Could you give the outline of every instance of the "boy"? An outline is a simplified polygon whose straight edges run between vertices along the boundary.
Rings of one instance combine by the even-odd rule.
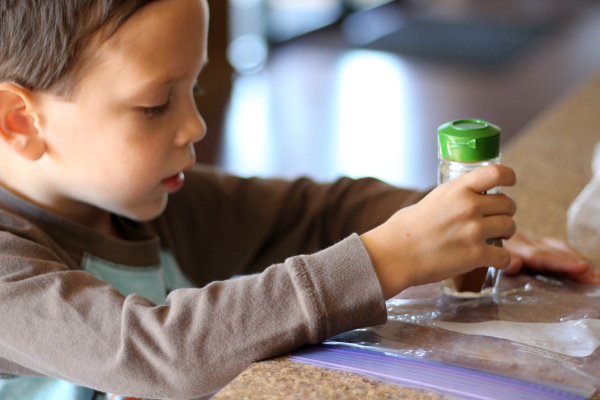
[[[385,300],[412,285],[438,281],[482,265],[506,268],[511,259],[508,251],[485,244],[486,238],[509,238],[514,232],[514,202],[505,195],[478,195],[492,187],[515,184],[514,172],[502,166],[481,169],[435,189],[418,203],[393,214],[398,208],[415,203],[423,195],[393,188],[371,179],[355,181],[344,179],[330,185],[318,185],[304,179],[293,182],[238,178],[195,166],[193,144],[203,138],[205,127],[193,103],[192,90],[206,59],[207,6],[204,0],[31,0],[3,1],[0,6],[0,369],[0,398],[75,399],[110,398],[108,393],[151,398],[193,398],[219,389],[254,361],[284,353],[347,330],[386,322]],[[260,273],[222,282],[232,275]],[[570,271],[581,272],[590,266],[573,266]]]

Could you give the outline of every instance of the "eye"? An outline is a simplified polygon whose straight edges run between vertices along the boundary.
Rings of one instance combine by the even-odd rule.
[[[203,96],[206,92],[205,90],[197,85],[194,85],[192,89],[193,96],[194,95],[199,96]]]
[[[143,110],[144,115],[148,117],[160,117],[166,114],[170,106],[171,101],[169,100],[163,104],[158,106],[150,107],[144,107]]]

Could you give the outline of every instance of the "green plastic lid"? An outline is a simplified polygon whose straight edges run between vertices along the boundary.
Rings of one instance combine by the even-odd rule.
[[[442,125],[438,128],[439,148],[440,156],[451,161],[472,162],[484,161],[498,157],[500,153],[500,128],[483,120],[473,119],[460,119]]]

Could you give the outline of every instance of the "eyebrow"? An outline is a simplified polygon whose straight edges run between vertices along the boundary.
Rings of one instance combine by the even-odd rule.
[[[162,77],[157,79],[150,80],[143,83],[136,87],[135,92],[135,96],[140,95],[149,94],[155,92],[172,83],[178,80],[182,79],[182,76],[167,76],[166,78]],[[201,73],[208,63],[208,59],[205,58],[204,62],[201,66],[198,74],[194,80],[197,81]]]

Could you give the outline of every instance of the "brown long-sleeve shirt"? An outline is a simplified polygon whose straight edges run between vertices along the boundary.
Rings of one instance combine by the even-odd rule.
[[[234,177],[215,170],[200,167],[187,173],[185,188],[170,197],[165,214],[150,223],[137,223],[114,216],[123,239],[102,235],[72,221],[43,210],[0,187],[0,374],[46,376],[102,391],[152,398],[193,398],[220,388],[255,361],[289,352],[307,343],[316,343],[343,331],[386,322],[386,312],[380,286],[367,252],[357,235],[385,221],[395,210],[417,201],[422,194],[395,188],[373,179],[352,180],[345,178],[331,184],[317,184],[307,179],[292,181]],[[100,259],[110,267],[132,273],[148,274],[158,266],[165,251],[172,255],[183,275],[199,288],[171,290],[163,304],[135,293],[125,293],[82,267],[91,259]]]

